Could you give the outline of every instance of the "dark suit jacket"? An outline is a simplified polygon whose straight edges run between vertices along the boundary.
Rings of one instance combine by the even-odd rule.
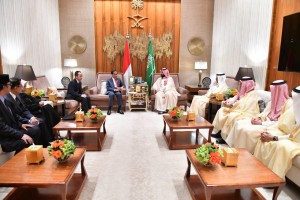
[[[68,86],[67,94],[66,99],[75,99],[75,100],[80,97],[81,97],[82,91],[82,84],[80,81],[78,84],[76,79],[75,79],[71,81]]]
[[[23,133],[20,131],[21,123],[16,121],[16,119],[13,113],[9,112],[0,99],[0,144],[6,144],[4,143],[8,140],[15,139],[20,139],[23,137]]]
[[[32,114],[35,116],[41,117],[39,116],[42,114],[41,109],[41,105],[40,107],[39,102],[42,100],[38,98],[35,98],[29,95],[24,93],[20,93],[19,96],[21,100],[24,105],[30,112]]]
[[[13,98],[11,94],[10,93],[6,95],[5,98],[7,101],[8,105],[11,109],[11,110],[16,116],[18,121],[24,124],[28,123],[28,122],[33,116],[30,112],[25,106],[22,102],[18,105],[17,101]],[[16,98],[19,98],[20,102],[21,101],[20,97],[17,96]]]
[[[106,86],[107,90],[107,95],[108,93],[109,92],[114,92],[114,89],[116,89],[115,85],[114,87],[114,82],[112,78],[111,78],[107,80]],[[122,82],[120,78],[117,78],[117,81],[118,87],[123,87],[125,86]]]

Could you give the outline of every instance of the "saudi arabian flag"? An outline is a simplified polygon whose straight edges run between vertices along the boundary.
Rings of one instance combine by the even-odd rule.
[[[148,58],[147,62],[146,77],[146,81],[148,85],[149,89],[149,93],[150,92],[152,83],[152,79],[153,75],[156,71],[155,63],[154,58],[153,50],[152,45],[152,39],[149,40],[148,51]]]

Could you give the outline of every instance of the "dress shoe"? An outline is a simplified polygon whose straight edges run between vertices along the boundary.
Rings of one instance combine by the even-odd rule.
[[[120,114],[124,114],[124,112],[122,110],[118,110],[119,115]]]
[[[216,140],[216,143],[219,144],[226,144],[225,140],[224,140],[221,138],[220,138]]]
[[[110,115],[111,114],[111,110],[110,109],[107,111],[107,115]]]
[[[221,131],[220,131],[216,133],[211,135],[211,137],[216,138],[221,138]]]
[[[158,114],[163,114],[165,112],[162,111],[158,111]]]

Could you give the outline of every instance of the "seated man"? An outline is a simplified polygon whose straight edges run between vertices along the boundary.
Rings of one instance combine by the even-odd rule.
[[[39,126],[40,129],[42,133],[41,136],[42,143],[46,148],[49,144],[49,142],[53,141],[54,137],[53,131],[52,130],[53,126],[48,126],[52,122],[51,120],[47,121],[47,126],[46,124],[43,118],[38,118],[31,113],[23,103],[19,95],[21,95],[20,94],[22,90],[21,79],[13,77],[14,78],[10,78],[11,88],[11,92],[5,96],[5,97],[8,102],[11,109],[16,115],[18,117],[19,121],[23,123],[27,123]],[[53,109],[49,104],[47,107],[49,106],[47,115],[48,114],[50,115],[51,111],[55,113]],[[58,124],[59,119],[59,117],[57,122]]]
[[[255,148],[254,155],[256,157],[264,164],[280,177],[284,179],[287,172],[292,166],[292,160],[296,157],[294,156],[300,155],[300,115],[299,111],[300,103],[300,85],[292,90],[293,106],[290,113],[286,115],[286,127],[291,129],[286,131],[286,135],[279,136],[272,132],[268,130],[261,133],[260,142],[259,140]]]
[[[257,142],[259,139],[261,131],[262,132],[268,127],[273,126],[277,126],[276,124],[281,114],[285,112],[289,108],[292,101],[289,97],[288,92],[288,86],[285,81],[279,80],[271,83],[270,87],[271,95],[271,100],[268,104],[264,111],[257,116],[257,117],[240,120],[235,122],[234,126],[230,131],[226,140],[226,143],[230,146],[237,148],[245,148],[251,153],[253,153]]]
[[[169,72],[167,68],[162,68],[161,73],[161,77],[156,80],[151,89],[153,89],[157,91],[155,95],[155,108],[158,112],[158,114],[163,114],[161,113],[167,112],[167,109],[177,106],[177,102],[179,94],[176,89],[173,78],[169,76]]]
[[[75,79],[70,82],[68,86],[67,92],[66,99],[72,99],[77,101],[81,103],[82,109],[85,113],[91,108],[90,98],[85,95],[87,94],[83,94],[81,81],[83,77],[82,73],[80,71],[76,71],[75,74]]]
[[[14,114],[7,105],[4,96],[10,92],[10,88],[9,75],[5,74],[0,74],[0,143],[3,151],[6,152],[16,151],[16,153],[27,147],[34,143],[32,142],[38,143],[40,135],[40,129],[36,126],[25,124],[20,123],[16,118]]]
[[[213,137],[217,137],[220,135],[224,139],[226,139],[228,134],[234,123],[237,119],[246,118],[250,118],[255,116],[259,114],[258,100],[258,95],[254,90],[255,86],[255,82],[249,77],[243,77],[239,84],[241,84],[239,94],[223,103],[224,107],[220,108],[217,113],[213,121],[214,128],[214,132],[218,132],[221,131],[221,134],[212,135]],[[221,139],[216,141],[218,143],[226,143]]]
[[[205,110],[207,103],[208,103],[211,96],[211,95],[219,93],[224,93],[228,88],[228,87],[225,81],[226,81],[226,77],[224,73],[218,73],[220,74],[216,74],[216,82],[210,86],[210,88],[205,95],[199,96],[201,95],[195,95],[193,98],[191,105],[191,111],[195,112],[195,114],[200,116],[205,117]]]
[[[112,78],[108,79],[106,83],[107,92],[106,93],[109,97],[109,105],[107,113],[107,115],[110,115],[111,113],[111,109],[113,105],[114,97],[116,96],[118,103],[118,110],[117,112],[121,114],[125,114],[124,113],[122,110],[122,89],[123,89],[125,85],[122,83],[121,79],[117,77],[118,72],[115,70],[111,70]]]

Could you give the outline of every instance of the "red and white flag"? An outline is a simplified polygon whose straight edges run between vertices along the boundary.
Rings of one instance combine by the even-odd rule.
[[[128,41],[126,40],[124,53],[123,68],[122,72],[123,72],[124,79],[124,83],[126,87],[126,91],[128,92],[129,79],[132,75],[132,70],[130,61],[130,57],[129,46]]]

